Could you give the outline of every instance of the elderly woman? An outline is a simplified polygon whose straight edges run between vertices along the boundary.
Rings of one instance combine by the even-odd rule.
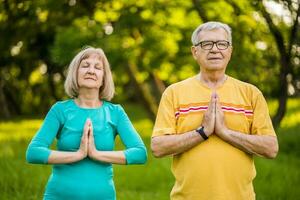
[[[69,66],[67,77],[65,83],[65,91],[72,98],[65,101],[59,101],[52,106],[45,119],[41,127],[29,145],[26,154],[26,158],[29,163],[40,164],[53,164],[53,170],[48,182],[44,196],[44,200],[112,200],[116,199],[116,194],[113,179],[113,173],[112,164],[144,164],[147,159],[147,155],[145,145],[131,123],[128,117],[122,107],[108,102],[114,97],[114,85],[110,68],[108,61],[102,49],[89,47],[83,50],[76,55]],[[114,140],[118,133],[126,148],[124,151],[114,151]],[[55,138],[57,139],[57,150],[53,150],[49,149]]]

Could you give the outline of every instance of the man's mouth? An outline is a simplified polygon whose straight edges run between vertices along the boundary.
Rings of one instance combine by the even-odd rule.
[[[222,58],[218,57],[210,57],[212,58],[208,58],[208,60],[222,60]]]

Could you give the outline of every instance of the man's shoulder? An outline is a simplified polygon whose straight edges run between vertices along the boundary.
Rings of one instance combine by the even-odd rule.
[[[256,86],[252,84],[238,79],[231,77],[230,78],[231,82],[234,86],[239,88],[241,90],[245,90],[252,93],[261,93],[261,92]]]
[[[184,89],[187,89],[191,87],[192,86],[193,86],[195,80],[195,76],[191,77],[190,77],[181,81],[174,83],[168,86],[165,91],[176,91]]]

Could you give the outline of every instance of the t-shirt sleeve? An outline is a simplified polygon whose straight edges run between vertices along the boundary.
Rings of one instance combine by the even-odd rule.
[[[262,135],[269,135],[276,136],[272,123],[269,113],[269,112],[266,100],[265,99],[261,92],[259,92],[254,100],[254,104],[253,107],[254,107],[253,112],[253,121],[251,129],[251,134]]]
[[[53,142],[60,128],[61,122],[61,117],[58,102],[51,107],[51,108],[47,114],[42,124],[42,125],[33,138],[30,143],[27,149],[26,154],[26,158],[27,162],[37,164],[45,164],[48,162],[48,158],[51,152],[50,148],[49,148]]]
[[[124,152],[126,160],[126,164],[143,164],[146,162],[147,158],[147,151],[145,146],[141,138],[133,126],[129,118],[123,108],[119,105],[117,107],[118,122],[117,123],[117,131],[119,135],[121,140],[125,146],[126,150]]]
[[[172,91],[170,87],[164,91],[159,106],[155,123],[153,130],[152,137],[159,136],[163,135],[176,134],[176,119],[175,115],[176,109],[174,105],[174,103]]]

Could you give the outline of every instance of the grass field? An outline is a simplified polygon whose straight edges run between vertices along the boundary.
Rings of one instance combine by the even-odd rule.
[[[26,163],[25,158],[25,151],[30,140],[40,125],[42,119],[23,119],[25,118],[0,122],[0,200],[31,200],[42,199],[44,188],[49,175],[51,171],[51,166],[43,165],[31,165]],[[300,139],[300,99],[293,99],[288,101],[288,112],[282,124],[282,127],[277,131],[280,145],[280,151],[276,159],[270,160],[259,158],[255,158],[257,172],[257,176],[254,182],[257,198],[260,200],[295,200],[300,199]],[[172,187],[174,180],[170,171],[171,158],[155,159],[149,150],[150,137],[153,124],[146,116],[141,107],[137,109],[136,105],[127,105],[125,108],[148,148],[148,161],[146,165],[142,166],[114,166],[116,188],[118,199],[125,200],[165,200],[169,199],[169,193]],[[271,113],[275,111],[276,103],[269,103]],[[117,141],[117,149],[122,148],[120,141]]]

